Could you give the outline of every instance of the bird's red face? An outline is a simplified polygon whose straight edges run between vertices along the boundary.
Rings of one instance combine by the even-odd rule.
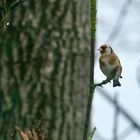
[[[107,44],[103,45],[98,49],[102,55],[103,54],[107,52],[107,50],[108,46],[106,45]]]

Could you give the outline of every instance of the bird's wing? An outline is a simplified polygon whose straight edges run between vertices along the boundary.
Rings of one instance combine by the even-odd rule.
[[[120,66],[116,66],[112,71],[111,73],[113,78],[115,76],[117,71],[118,71],[119,67]]]

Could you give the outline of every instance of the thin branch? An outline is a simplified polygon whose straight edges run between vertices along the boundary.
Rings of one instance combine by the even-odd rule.
[[[112,79],[113,79],[115,75],[118,70],[118,67],[119,66],[115,67],[113,71],[111,76],[105,80],[102,81],[102,82],[95,84],[94,83],[94,87],[101,86],[103,89],[103,85],[104,85],[110,82],[110,84]]]
[[[119,108],[115,108],[114,118],[114,122],[113,135],[113,140],[118,140],[119,139],[118,136],[118,127],[119,115],[120,111],[119,113]],[[114,101],[114,102],[117,106],[118,100],[118,94],[115,94]]]
[[[110,81],[114,78],[112,77],[110,78],[109,78],[105,80],[102,81],[102,82],[95,84],[94,83],[94,87],[101,86],[103,89],[103,85],[108,84],[106,83],[112,82]]]
[[[90,0],[90,22],[91,38],[91,48],[90,52],[91,50],[90,59],[90,74],[89,89],[88,100],[87,105],[87,109],[84,128],[83,140],[87,140],[88,138],[89,127],[90,117],[91,112],[92,102],[93,97],[95,88],[94,85],[94,53],[95,43],[95,39],[96,33],[95,35],[96,29],[96,0]]]
[[[88,140],[92,140],[94,133],[95,135],[96,127],[94,127],[92,131],[90,133],[88,137]]]

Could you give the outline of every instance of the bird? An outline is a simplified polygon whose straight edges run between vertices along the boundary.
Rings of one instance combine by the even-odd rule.
[[[122,66],[120,61],[118,57],[110,46],[106,44],[102,44],[104,45],[101,45],[99,49],[97,50],[99,50],[101,55],[99,59],[99,62],[100,68],[103,73],[107,78],[108,79],[112,78],[110,79],[113,80],[113,87],[121,86],[120,81],[119,83],[119,78],[122,78],[121,73],[122,75]]]

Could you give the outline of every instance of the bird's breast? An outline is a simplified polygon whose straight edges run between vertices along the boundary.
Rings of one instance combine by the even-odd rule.
[[[113,68],[114,70],[115,64],[111,63],[109,59],[105,58],[107,59],[100,59],[100,68],[102,71],[106,76],[110,76],[110,73],[111,75]]]
[[[107,57],[100,58],[100,64],[103,66],[110,68],[110,67],[113,68],[114,68],[114,67],[116,63],[116,59],[114,59],[111,57],[112,58],[105,56]]]
[[[101,65],[106,67],[110,67],[110,63],[108,59],[107,58],[105,59],[101,59],[100,62]]]

